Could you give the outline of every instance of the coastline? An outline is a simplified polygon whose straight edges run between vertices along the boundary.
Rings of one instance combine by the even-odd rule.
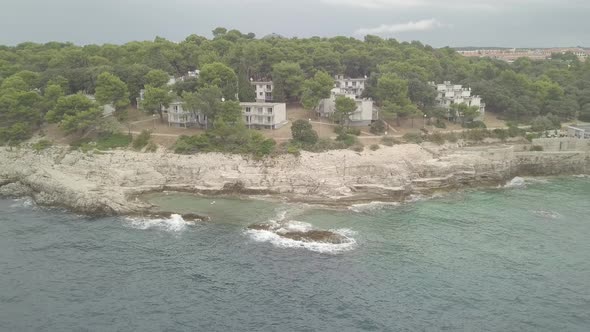
[[[338,207],[374,202],[404,202],[417,195],[426,196],[451,192],[467,188],[496,187],[517,176],[542,176],[588,174],[590,170],[590,151],[544,152],[516,152],[514,146],[499,144],[470,147],[461,147],[457,145],[405,144],[360,153],[348,150],[338,150],[319,153],[304,152],[298,157],[288,155],[258,160],[235,155],[212,153],[192,155],[180,155],[169,153],[143,153],[125,150],[88,153],[71,151],[66,147],[54,147],[38,152],[32,150],[0,148],[0,197],[31,197],[37,205],[64,207],[75,212],[93,216],[163,214],[156,207],[140,198],[143,194],[168,191],[185,192],[208,196],[265,196],[274,200]]]

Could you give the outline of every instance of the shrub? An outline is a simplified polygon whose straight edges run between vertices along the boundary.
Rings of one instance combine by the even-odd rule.
[[[400,143],[399,141],[392,137],[386,136],[387,137],[382,137],[381,141],[384,145],[388,146],[392,146]]]
[[[20,122],[8,127],[4,128],[0,128],[0,145],[5,144],[14,144],[28,139],[32,136],[32,132],[30,126],[25,123]],[[4,125],[1,122],[0,125]]]
[[[419,144],[423,142],[423,138],[422,138],[421,134],[415,133],[408,133],[404,135],[403,138],[406,142]]]
[[[147,146],[145,151],[148,152],[156,152],[158,148],[158,146],[153,142],[149,142],[149,144]]]
[[[486,138],[489,137],[489,132],[485,129],[471,129],[473,130],[468,130],[463,132],[462,135],[465,140],[474,141],[482,141]]]
[[[287,153],[291,154],[295,156],[300,156],[300,150],[298,146],[293,144],[289,144],[287,148]]]
[[[104,132],[99,134],[96,143],[96,148],[99,150],[106,150],[124,147],[128,147],[132,140],[132,136],[130,134],[114,133],[108,132]]]
[[[535,145],[531,147],[530,150],[531,151],[543,151],[543,147],[541,146]]]
[[[38,152],[46,149],[52,146],[52,142],[51,142],[47,140],[41,140],[33,144],[32,148],[36,151]]]
[[[540,134],[536,133],[527,133],[525,136],[525,137],[527,140],[532,142],[533,139],[541,137],[540,136]]]
[[[337,136],[336,141],[342,142],[346,147],[349,147],[357,143],[357,141],[358,141],[356,137],[352,135],[344,133],[342,133]]]
[[[453,143],[456,143],[458,140],[458,138],[456,134],[452,132],[451,132],[443,135],[446,141]]]
[[[364,150],[364,146],[363,145],[359,143],[360,144],[356,144],[354,145],[349,149],[353,149],[351,150],[358,152],[362,152]]]
[[[373,144],[370,146],[370,150],[375,151],[381,148],[380,147],[378,144]]]
[[[503,141],[505,141],[508,137],[509,135],[508,130],[500,129],[494,129],[492,132],[493,137],[500,139]]]
[[[462,127],[467,128],[483,128],[483,129],[487,128],[484,122],[480,121],[473,121],[471,122],[467,122],[462,124]]]
[[[370,124],[370,132],[376,135],[383,134],[385,131],[385,125],[383,121],[379,120]]]
[[[445,143],[445,137],[440,133],[434,133],[429,136],[428,137],[429,141],[430,141],[436,144],[441,145]]]
[[[135,150],[139,150],[143,149],[146,145],[148,145],[151,135],[150,131],[146,130],[143,130],[134,140],[132,145]]]
[[[357,128],[348,128],[346,131],[347,134],[356,136],[360,136],[361,134],[361,130]]]
[[[291,127],[292,137],[294,141],[306,144],[311,144],[309,145],[315,144],[318,140],[318,136],[317,132],[313,129],[312,125],[308,121],[299,119],[293,122]]]
[[[446,123],[440,119],[436,119],[435,123],[434,121],[434,125],[436,128],[440,128],[445,129],[446,127]]]

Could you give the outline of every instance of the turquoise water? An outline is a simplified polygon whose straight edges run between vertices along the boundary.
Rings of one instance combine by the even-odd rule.
[[[5,331],[412,331],[590,331],[590,178],[568,178],[527,181],[526,187],[464,192],[398,206],[372,204],[339,211],[272,202],[199,198],[189,195],[162,195],[151,198],[166,208],[178,212],[197,212],[211,215],[212,221],[192,225],[177,217],[160,220],[114,218],[90,219],[65,212],[30,206],[26,200],[0,200],[0,330]],[[347,242],[340,245],[315,244],[288,241],[267,231],[246,231],[249,224],[274,220],[294,229],[328,229],[346,236]]]

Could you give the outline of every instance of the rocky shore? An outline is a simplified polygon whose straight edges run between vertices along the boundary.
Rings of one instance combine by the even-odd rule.
[[[152,212],[152,206],[138,198],[141,193],[164,191],[183,191],[210,195],[229,194],[263,194],[311,203],[341,205],[371,201],[403,201],[414,195],[425,195],[467,187],[497,185],[517,176],[536,176],[589,173],[590,169],[590,153],[586,151],[552,152],[516,152],[514,146],[492,145],[467,148],[444,146],[407,144],[361,152],[342,150],[319,153],[303,153],[298,157],[288,155],[260,160],[251,159],[235,155],[212,153],[193,155],[179,155],[165,152],[153,153],[142,153],[130,151],[118,151],[87,153],[71,151],[66,147],[53,147],[40,152],[27,149],[14,149],[0,148],[0,197],[30,196],[38,205],[59,206],[88,215],[133,215]]]

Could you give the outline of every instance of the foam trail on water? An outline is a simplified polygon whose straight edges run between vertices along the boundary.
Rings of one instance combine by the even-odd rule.
[[[520,177],[516,177],[514,178],[506,184],[505,183],[504,188],[522,188],[526,186],[526,182],[524,178]]]
[[[29,208],[35,206],[35,203],[32,198],[28,197],[25,197],[23,198],[14,199],[13,202],[15,202],[9,206],[12,208]]]
[[[278,248],[301,248],[316,252],[327,254],[335,254],[351,250],[355,248],[357,244],[356,240],[352,236],[357,233],[349,229],[333,229],[329,231],[342,240],[338,243],[316,241],[309,239],[295,239],[284,236],[288,233],[298,233],[304,235],[308,232],[316,230],[311,223],[304,222],[293,220],[286,220],[287,211],[280,211],[275,218],[268,220],[265,224],[269,229],[247,229],[244,233],[256,242],[267,242]]]
[[[127,218],[126,220],[130,221],[131,227],[138,229],[145,230],[154,228],[163,230],[171,232],[180,232],[186,229],[187,225],[192,225],[192,222],[188,222],[183,219],[181,215],[177,214],[173,214],[168,218],[156,218],[152,219],[144,218]]]
[[[357,213],[370,212],[372,211],[384,209],[390,207],[399,206],[400,204],[396,202],[384,202],[374,201],[374,202],[358,204],[354,204],[348,207],[349,210]]]

